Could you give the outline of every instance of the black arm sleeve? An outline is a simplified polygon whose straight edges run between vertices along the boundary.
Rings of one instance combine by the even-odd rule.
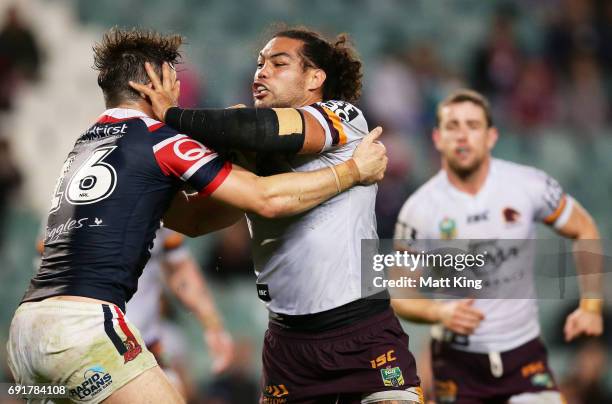
[[[279,133],[279,128],[288,126],[279,122],[280,116],[272,109],[239,108],[235,109],[184,109],[173,107],[167,110],[165,118],[166,124],[178,131],[195,139],[214,149],[226,150],[233,149],[262,152],[297,153],[302,149],[304,142],[304,122],[303,113],[298,110],[301,121],[301,132],[291,133]]]

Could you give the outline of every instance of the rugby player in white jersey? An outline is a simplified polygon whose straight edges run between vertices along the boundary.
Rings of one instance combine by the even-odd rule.
[[[407,348],[408,339],[390,308],[387,292],[368,300],[361,294],[360,252],[362,239],[377,239],[374,209],[377,187],[373,185],[356,187],[331,199],[312,211],[287,220],[270,220],[257,215],[248,215],[256,274],[258,295],[268,306],[270,321],[263,348],[263,403],[417,403],[422,401],[414,358]],[[301,28],[279,31],[260,51],[253,83],[253,95],[256,108],[298,108],[301,124],[309,129],[294,154],[266,153],[264,142],[258,144],[236,136],[215,137],[206,132],[208,111],[171,108],[171,99],[163,87],[172,88],[173,83],[164,81],[163,86],[153,72],[149,71],[155,89],[133,86],[150,98],[157,116],[170,126],[216,148],[233,148],[257,151],[257,173],[267,175],[283,172],[298,172],[326,167],[346,160],[368,131],[367,123],[361,111],[351,103],[358,99],[361,87],[361,64],[343,34],[331,43],[314,31]],[[184,222],[186,233],[198,232]]]
[[[536,296],[531,274],[534,266],[534,251],[523,241],[536,238],[536,223],[546,223],[561,235],[584,243],[583,247],[599,250],[599,232],[593,220],[578,202],[564,192],[556,181],[540,170],[490,157],[499,134],[492,122],[488,101],[481,95],[471,90],[459,90],[440,103],[437,112],[437,125],[433,132],[433,141],[442,158],[442,170],[413,194],[400,211],[395,234],[397,249],[412,249],[419,244],[418,240],[449,239],[500,239],[499,247],[507,248],[502,239],[519,240],[515,257],[508,257],[495,272],[499,277],[514,273],[522,276],[507,276],[516,283],[503,286],[519,288],[527,299],[486,299],[445,301],[421,299],[392,299],[392,305],[398,315],[408,320],[433,323],[432,363],[437,401],[443,403],[563,403],[547,363],[546,351],[540,339]],[[586,280],[580,305],[567,319],[564,332],[568,341],[580,335],[596,336],[602,333],[602,297],[593,282],[597,275]],[[490,279],[492,285],[501,279]]]

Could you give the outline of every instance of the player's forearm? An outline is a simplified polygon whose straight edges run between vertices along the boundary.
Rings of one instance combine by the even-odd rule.
[[[206,283],[195,264],[191,259],[187,259],[176,264],[170,265],[171,268],[168,275],[168,284],[175,295],[184,306],[194,314],[203,327],[209,329],[222,327],[222,321],[217,311]]]
[[[164,215],[164,226],[170,229],[186,235],[190,237],[195,237],[216,231],[231,226],[244,217],[244,212],[226,204],[221,203],[210,198],[199,194],[187,194],[181,191],[174,199],[171,205]]]
[[[268,217],[278,217],[294,215],[311,209],[339,193],[346,190],[359,182],[359,170],[352,159],[331,168],[326,168],[312,172],[298,173],[290,173],[266,177],[257,177],[257,186],[261,194],[260,200],[263,205],[263,212],[255,212]]]
[[[240,108],[236,109],[185,109],[173,107],[167,110],[165,116],[166,124],[215,149],[233,149],[263,152],[296,153],[300,151],[304,145],[305,133],[305,127],[303,115],[299,110],[289,108],[269,109]]]
[[[583,299],[601,299],[603,296],[603,284],[602,279],[603,258],[601,240],[592,238],[587,238],[583,239],[576,239],[573,244],[573,253],[578,275],[581,297]]]
[[[576,237],[573,243],[573,253],[579,278],[581,297],[584,299],[601,299],[603,295],[602,275],[603,261],[603,252],[599,232],[596,223],[587,211],[578,205],[579,216],[579,224]]]
[[[396,314],[400,317],[406,320],[419,323],[427,323],[431,324],[441,322],[440,311],[440,303],[436,301],[428,299],[391,299],[391,305]]]
[[[573,253],[578,275],[581,294],[581,298],[601,298],[602,294],[602,267],[603,263],[602,256],[602,249],[599,232],[596,223],[586,209],[577,201],[573,200],[572,210],[566,223],[556,231],[561,235],[573,239]]]

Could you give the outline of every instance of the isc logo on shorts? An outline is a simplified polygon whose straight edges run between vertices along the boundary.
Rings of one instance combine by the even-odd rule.
[[[105,371],[105,369],[100,366],[94,366],[84,372],[83,378],[85,379],[80,385],[73,389],[69,389],[70,397],[77,397],[80,399],[90,398],[94,397],[102,391],[112,383],[112,378],[110,374]]]

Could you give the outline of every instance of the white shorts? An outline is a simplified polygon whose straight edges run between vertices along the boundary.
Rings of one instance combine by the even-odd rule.
[[[47,300],[39,302],[29,302],[21,304],[14,316],[12,321],[7,345],[9,366],[17,384],[30,384],[49,383],[68,386],[70,401],[80,403],[99,403],[140,374],[157,365],[155,358],[146,348],[139,332],[115,305],[58,300]],[[33,400],[40,403],[66,402],[59,399]]]

